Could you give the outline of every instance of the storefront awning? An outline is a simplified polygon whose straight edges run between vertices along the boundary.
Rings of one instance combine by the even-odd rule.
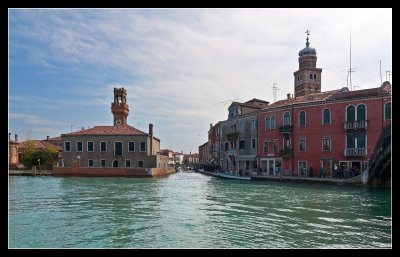
[[[255,160],[256,156],[257,155],[238,155],[236,158],[237,161],[251,161]]]

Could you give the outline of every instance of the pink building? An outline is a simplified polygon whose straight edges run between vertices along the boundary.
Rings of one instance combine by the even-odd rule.
[[[317,58],[315,49],[309,47],[308,36],[306,47],[299,52],[299,70],[294,73],[294,98],[289,95],[287,99],[278,101],[269,105],[258,113],[258,159],[259,167],[263,169],[263,174],[274,174],[277,170],[285,175],[304,176],[310,176],[310,167],[313,166],[313,176],[319,176],[320,166],[324,168],[326,178],[336,176],[335,167],[343,167],[344,171],[353,168],[356,173],[364,168],[372,153],[384,126],[391,122],[391,99],[392,85],[387,81],[380,87],[354,91],[349,91],[347,87],[336,90],[321,92],[321,77],[322,69],[316,67]]]

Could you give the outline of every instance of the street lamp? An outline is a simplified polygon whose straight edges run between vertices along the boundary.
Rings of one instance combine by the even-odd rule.
[[[40,157],[38,160],[39,170],[39,175],[41,172],[40,169],[41,171],[40,166]]]

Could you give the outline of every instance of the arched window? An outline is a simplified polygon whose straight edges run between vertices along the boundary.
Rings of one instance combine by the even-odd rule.
[[[285,112],[284,115],[284,124],[282,125],[290,125],[291,124],[290,119],[290,113],[289,112]]]
[[[357,120],[360,121],[366,120],[366,118],[365,105],[358,105],[357,108]]]
[[[301,111],[299,114],[299,125],[301,126],[305,126],[306,124],[306,115],[305,111]]]
[[[357,148],[365,148],[365,138],[366,136],[365,131],[359,131],[357,135]]]
[[[385,106],[385,119],[386,119],[390,120],[391,118],[391,103],[387,103]]]
[[[275,114],[271,116],[271,129],[276,129],[276,118]]]
[[[316,74],[314,74],[314,80],[318,79],[317,78]]]
[[[347,120],[345,121],[355,121],[355,110],[354,106],[348,106],[347,109]]]
[[[323,112],[323,124],[330,124],[330,110],[328,109],[324,109]]]
[[[270,116],[267,116],[265,120],[265,129],[267,130],[271,130],[271,121]]]
[[[313,76],[314,75],[310,74],[310,80],[312,80]]]
[[[355,148],[355,141],[354,132],[352,131],[348,131],[347,134],[347,148]]]

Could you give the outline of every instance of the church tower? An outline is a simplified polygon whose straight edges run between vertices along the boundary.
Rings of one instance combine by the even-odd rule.
[[[123,88],[114,88],[114,101],[111,105],[111,110],[114,117],[114,126],[119,126],[125,124],[127,124],[127,117],[129,113],[129,107],[126,103],[126,90]]]
[[[299,69],[294,72],[294,97],[296,97],[321,92],[321,77],[322,69],[316,67],[317,58],[316,53],[316,49],[309,47],[309,40],[308,35],[310,35],[307,29],[306,47],[299,52]]]

